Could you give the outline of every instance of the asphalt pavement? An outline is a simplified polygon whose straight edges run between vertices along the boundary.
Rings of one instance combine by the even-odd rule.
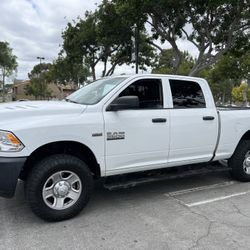
[[[176,250],[181,249],[226,249],[250,249],[250,183],[242,183],[232,180],[228,172],[218,172],[200,176],[194,176],[178,179],[157,182],[123,190],[110,191],[105,189],[99,184],[95,189],[91,201],[79,216],[67,221],[56,223],[47,223],[33,215],[24,199],[23,184],[19,183],[15,199],[6,199],[0,198],[0,249],[83,249],[90,250],[105,249],[109,250],[114,249],[137,249],[145,250],[149,249],[160,250],[172,249]]]

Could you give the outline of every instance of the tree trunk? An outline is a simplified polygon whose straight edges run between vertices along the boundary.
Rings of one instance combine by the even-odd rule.
[[[243,107],[247,107],[248,100],[247,99],[247,94],[248,88],[244,90],[243,91]]]
[[[95,66],[91,66],[91,70],[93,79],[94,82],[96,79],[96,77]]]
[[[222,98],[222,105],[226,104],[225,103],[225,91],[223,91]]]
[[[5,66],[3,69],[3,73],[2,88],[2,101],[5,102]]]
[[[107,58],[105,58],[104,64],[104,68],[102,73],[102,77],[104,77],[106,73],[107,67]]]
[[[188,75],[191,76],[195,76],[200,70],[198,65],[194,65],[194,67],[193,67]]]
[[[182,61],[182,56],[181,52],[178,47],[175,40],[169,40],[169,42],[171,45],[174,51],[175,55],[175,60],[173,64],[173,74],[177,74],[177,73]]]
[[[140,51],[139,44],[139,31],[138,24],[136,24],[135,33],[135,65],[136,63],[135,68],[135,73],[138,74],[139,66],[139,49]]]

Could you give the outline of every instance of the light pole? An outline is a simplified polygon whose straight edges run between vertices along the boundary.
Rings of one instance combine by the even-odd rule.
[[[139,64],[139,29],[138,24],[136,24],[135,31],[135,57],[136,61],[135,59],[136,63],[136,74],[138,74]]]
[[[37,57],[38,60],[40,60],[40,65],[43,59],[44,60],[46,59],[44,57]]]
[[[132,37],[132,41],[134,50],[132,54],[132,60],[135,60],[135,73],[138,74],[139,68],[139,29],[137,23],[133,28],[134,29],[133,31],[134,33]]]

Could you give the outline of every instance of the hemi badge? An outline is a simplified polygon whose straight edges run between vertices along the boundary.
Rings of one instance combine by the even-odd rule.
[[[94,133],[93,132],[92,137],[98,137],[104,135],[101,133]]]

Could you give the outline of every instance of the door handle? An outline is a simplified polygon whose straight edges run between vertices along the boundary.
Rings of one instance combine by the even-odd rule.
[[[154,123],[166,123],[167,119],[163,118],[153,118],[152,121]]]
[[[204,115],[203,120],[207,121],[210,120],[214,120],[216,118],[213,116],[205,116]]]

